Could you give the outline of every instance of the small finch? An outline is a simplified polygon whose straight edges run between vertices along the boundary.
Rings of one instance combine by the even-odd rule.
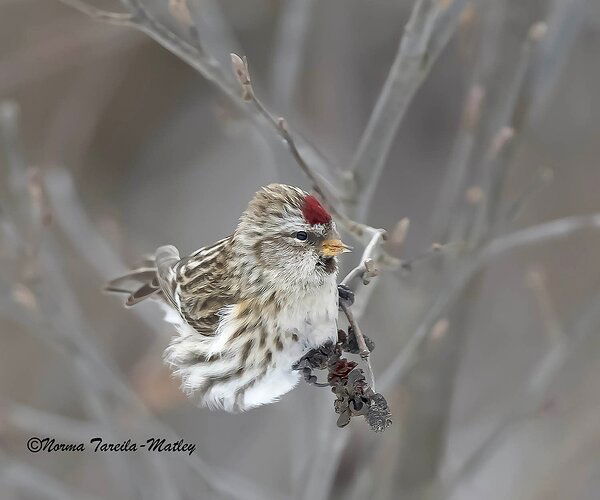
[[[163,357],[182,381],[182,389],[205,405],[230,411],[241,411],[272,402],[292,389],[301,377],[291,366],[310,350],[337,338],[338,291],[336,282],[337,255],[350,250],[340,239],[331,216],[315,197],[295,187],[279,184],[272,184],[256,192],[232,235],[182,258],[174,246],[160,246],[143,267],[110,282],[107,291],[129,293],[126,305],[131,306],[147,298],[158,299],[167,311],[164,319],[176,325],[178,333],[172,338]]]

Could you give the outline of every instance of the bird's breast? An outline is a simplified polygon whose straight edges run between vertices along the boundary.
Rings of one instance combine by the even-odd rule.
[[[337,302],[337,286],[334,280],[330,280],[322,286],[299,294],[295,297],[291,297],[280,311],[278,319],[278,327],[285,331],[292,331],[299,337],[300,343],[309,349],[321,345],[336,336]]]

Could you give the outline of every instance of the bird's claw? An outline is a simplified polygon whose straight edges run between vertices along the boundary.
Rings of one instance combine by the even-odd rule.
[[[343,284],[338,284],[338,291],[339,299],[340,303],[342,303],[347,307],[353,306],[355,299],[355,294],[347,285]]]
[[[347,352],[353,354],[361,354],[361,350],[358,345],[358,342],[356,336],[352,327],[349,327],[347,333],[343,330],[338,330],[338,343],[340,347],[343,352]],[[365,341],[368,351],[371,352],[375,349],[375,345],[374,341],[367,336],[367,335],[362,334]]]

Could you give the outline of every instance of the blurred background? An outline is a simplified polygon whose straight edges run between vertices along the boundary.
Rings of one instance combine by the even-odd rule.
[[[600,102],[600,3],[590,0],[279,0],[135,0],[115,1],[0,0],[0,498],[5,499],[399,499],[600,499],[600,275]],[[172,243],[185,254],[231,233],[248,200],[260,186],[276,181],[312,187],[273,128],[243,103],[229,64],[229,52],[247,56],[255,92],[272,114],[285,117],[309,162],[316,164],[347,214],[393,235],[387,251],[401,259],[401,266],[382,266],[379,278],[360,291],[356,308],[364,331],[377,343],[372,358],[379,391],[387,397],[395,423],[382,434],[374,434],[360,418],[338,430],[330,391],[301,384],[278,403],[235,415],[197,408],[182,395],[160,358],[172,332],[153,303],[125,311],[120,299],[102,294],[102,285],[161,244]],[[25,442],[34,435],[77,444],[98,435],[115,443],[155,436],[197,444],[194,454],[28,452]],[[133,15],[130,27],[91,18],[84,6]],[[344,263],[345,271],[356,265],[365,242],[355,241],[356,250]],[[401,237],[407,216],[411,226],[403,242]]]

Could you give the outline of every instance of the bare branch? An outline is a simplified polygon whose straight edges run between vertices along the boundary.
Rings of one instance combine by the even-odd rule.
[[[417,360],[419,349],[428,336],[437,321],[457,297],[458,293],[466,286],[478,270],[492,259],[506,252],[522,247],[535,244],[541,244],[549,240],[567,237],[578,231],[586,229],[600,230],[600,214],[569,217],[530,227],[493,240],[480,251],[477,256],[473,257],[456,271],[447,286],[441,290],[436,299],[429,308],[425,317],[396,358],[387,368],[381,378],[380,385],[384,391],[403,378],[414,365]]]
[[[85,320],[79,307],[79,301],[64,274],[64,256],[56,246],[56,241],[50,233],[48,251],[43,253],[44,276],[34,289],[21,285],[14,287],[13,294],[16,301],[8,307],[1,307],[2,317],[20,325],[38,339],[51,345],[67,355],[83,388],[83,401],[92,415],[111,432],[112,423],[104,396],[109,394],[114,402],[121,405],[123,410],[135,412],[145,424],[151,426],[156,434],[171,438],[176,437],[174,431],[149,414],[137,395],[121,377],[94,342],[90,322]],[[27,194],[28,187],[33,198],[39,198],[40,207],[44,206],[45,192],[40,184],[41,179],[34,174],[28,185],[23,165],[14,159],[21,158],[18,142],[18,108],[12,103],[3,103],[0,107],[0,146],[4,146],[4,155],[11,160],[10,164],[13,181],[0,183],[1,187],[11,194],[18,204],[20,198],[31,209]],[[249,496],[257,500],[273,496],[245,479],[229,472],[225,473],[203,462],[199,456],[183,454],[181,458],[192,469],[214,490],[232,498],[245,498]],[[18,219],[13,212],[2,214],[14,225],[22,243],[30,226],[28,218]],[[129,474],[130,467],[123,457],[116,461],[111,459],[112,468],[120,477]],[[76,212],[75,219],[69,219],[67,225],[75,232],[83,226],[92,227],[92,223],[86,222]],[[102,239],[92,237],[88,243],[94,248],[86,258],[93,260],[98,254],[96,244],[102,245]],[[79,231],[74,237],[75,242],[87,238]],[[62,195],[52,199],[53,203],[58,200],[65,202],[64,191]],[[52,181],[49,187],[50,197],[54,194]],[[159,463],[164,463],[167,457],[158,457]],[[167,485],[170,476],[161,478]],[[1,169],[0,174],[5,175],[7,169]],[[66,204],[69,209],[71,200],[67,199]],[[58,209],[57,221],[62,215]],[[90,248],[82,245],[84,251]]]
[[[373,197],[398,128],[405,113],[416,92],[450,38],[458,23],[460,14],[466,4],[466,0],[454,0],[450,2],[435,0],[417,0],[405,29],[397,54],[354,156],[350,170],[354,175],[356,191],[349,196],[357,203],[356,217],[360,220],[365,220],[369,205]]]
[[[350,271],[342,281],[341,284],[351,289],[355,290],[353,283],[356,278],[361,278],[364,285],[368,285],[371,279],[378,275],[378,272],[375,266],[379,258],[381,251],[381,246],[386,237],[386,233],[384,229],[374,230],[373,235],[369,243],[366,247],[362,255],[359,265]]]
[[[563,337],[557,342],[535,366],[529,381],[513,405],[509,417],[500,422],[476,448],[444,487],[450,493],[465,479],[479,469],[493,453],[497,451],[499,445],[515,427],[515,425],[538,415],[545,405],[552,382],[556,379],[569,361],[569,357],[585,339],[597,332],[599,317],[600,294],[597,293],[577,318],[572,327],[574,333],[571,338]],[[579,360],[571,357],[571,361],[579,363]]]
[[[465,102],[461,124],[451,155],[447,172],[437,204],[434,221],[434,233],[436,238],[442,241],[447,241],[450,237],[455,236],[450,234],[450,227],[457,229],[457,206],[461,200],[460,194],[464,188],[469,168],[469,163],[475,144],[477,131],[480,121],[482,105],[485,97],[485,91],[481,85],[477,83],[471,87]]]
[[[510,159],[516,148],[516,138],[520,135],[523,118],[517,123],[516,115],[519,100],[523,93],[526,73],[530,65],[534,48],[545,37],[547,30],[546,24],[542,22],[536,22],[529,29],[527,37],[523,44],[517,67],[503,99],[503,104],[498,117],[500,128],[494,137],[484,164],[484,179],[482,183],[482,187],[486,195],[485,202],[478,213],[468,240],[475,244],[481,243],[488,233],[493,232],[497,227],[500,201]],[[520,115],[525,117],[526,113],[521,110]]]
[[[240,98],[237,88],[226,75],[216,59],[206,52],[199,40],[197,30],[193,32],[195,45],[183,39],[175,34],[159,21],[151,16],[139,0],[122,0],[129,9],[125,23],[116,22],[119,24],[127,24],[141,31],[188,64],[217,88],[239,109],[247,112],[248,108]],[[302,139],[302,144],[298,148],[304,150],[314,160],[313,164],[319,167],[319,177],[330,183],[334,180],[337,174],[326,161],[325,157],[306,141]],[[59,0],[91,16],[105,21],[112,22],[114,18],[105,11],[100,11],[79,0]],[[255,109],[255,113],[250,113],[249,117],[260,126],[259,130],[269,139],[274,131],[279,134],[277,123],[267,119],[269,127],[265,127],[264,114]],[[299,138],[299,133],[293,135]],[[116,20],[120,19],[118,14]]]
[[[223,2],[216,0],[186,0],[186,4],[189,8],[194,29],[196,30],[196,38],[200,40],[206,52],[212,55],[216,60],[221,68],[228,69],[230,62],[229,53],[239,51],[241,46],[232,27],[223,10]],[[226,70],[222,72],[224,78],[233,81],[232,75]]]
[[[361,258],[360,264],[350,271],[339,285],[352,289],[352,284],[355,279],[360,277],[364,285],[368,285],[372,278],[376,277],[378,273],[375,263],[378,259],[381,252],[381,247],[386,235],[385,231],[380,229],[375,231],[369,243],[366,247]],[[375,391],[375,381],[370,358],[370,351],[367,346],[363,333],[349,305],[340,299],[340,306],[355,334],[359,348],[361,357],[365,363],[371,388]]]
[[[304,58],[308,35],[308,30],[312,11],[315,4],[314,0],[287,0],[282,3],[277,30],[276,42],[271,71],[271,87],[275,104],[285,111],[289,111],[289,107],[293,99],[299,77],[299,72]]]
[[[493,94],[494,84],[492,78],[493,70],[496,66],[502,31],[502,21],[506,16],[506,1],[488,1],[477,3],[482,16],[480,34],[476,43],[478,48],[473,67],[470,86],[463,111],[461,126],[453,147],[446,176],[443,184],[434,218],[434,237],[440,241],[459,240],[465,239],[465,235],[471,223],[472,207],[464,204],[464,200],[467,178],[477,165],[476,157],[478,140],[484,135],[488,123],[494,116],[488,112],[485,120],[481,120],[483,107],[486,103],[488,94]],[[473,12],[472,4],[468,8]],[[478,188],[479,192],[484,193]]]
[[[231,60],[233,71],[242,90],[242,98],[246,101],[252,103],[258,112],[269,122],[273,125],[287,145],[294,160],[312,183],[312,187],[344,229],[356,237],[359,241],[364,242],[370,241],[376,230],[368,226],[349,219],[341,210],[337,201],[333,199],[333,195],[324,188],[320,178],[304,159],[297,147],[285,119],[281,117],[276,118],[262,103],[257,97],[254,91],[246,59],[232,53]]]

